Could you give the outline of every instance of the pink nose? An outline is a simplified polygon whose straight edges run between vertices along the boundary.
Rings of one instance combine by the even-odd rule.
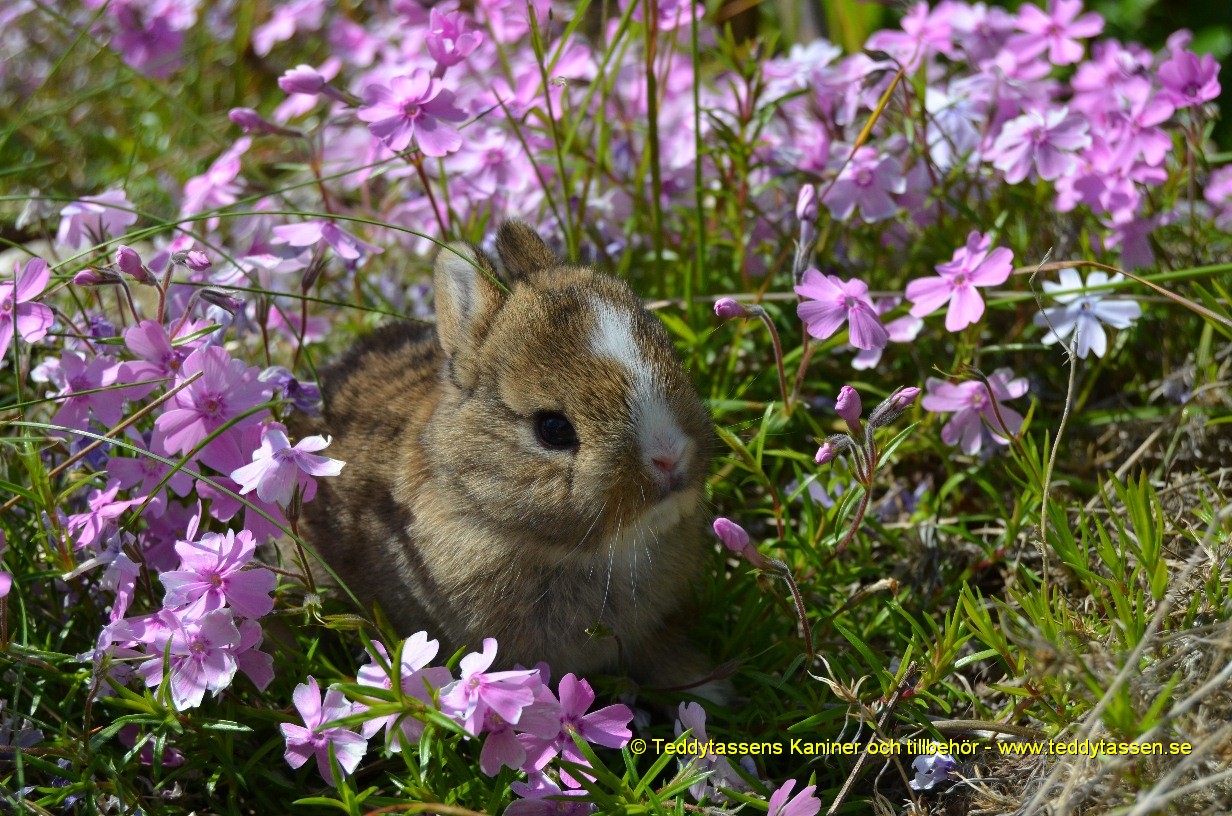
[[[661,454],[653,457],[651,461],[654,466],[666,475],[671,476],[676,469],[679,462],[679,457],[666,454]]]

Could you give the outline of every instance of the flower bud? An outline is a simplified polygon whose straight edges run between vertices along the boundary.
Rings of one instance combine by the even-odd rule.
[[[749,535],[741,526],[726,518],[720,517],[714,521],[713,528],[716,535],[729,550],[737,554],[743,554],[750,541]]]
[[[896,390],[890,397],[891,405],[898,410],[904,410],[914,403],[922,390],[917,387],[907,387]]]
[[[715,314],[722,319],[742,318],[751,316],[749,310],[733,298],[725,297],[716,301],[714,307]]]
[[[185,266],[194,271],[204,271],[209,268],[212,264],[207,255],[203,252],[199,250],[190,250],[185,252],[176,252],[171,255],[171,262],[177,264]]]
[[[868,425],[874,429],[884,427],[898,418],[909,407],[913,404],[921,392],[918,387],[900,387],[875,408],[869,418]]]
[[[323,76],[309,65],[301,64],[289,70],[278,79],[278,85],[285,93],[292,94],[317,95],[324,90],[326,82]]]
[[[289,136],[295,136],[302,135],[299,131],[279,126],[263,118],[254,110],[250,108],[237,107],[230,110],[228,114],[229,119],[240,128],[246,134],[263,134]]]
[[[837,448],[828,440],[820,446],[815,457],[816,464],[825,464],[830,462],[837,456],[838,452]]]
[[[840,417],[844,419],[848,427],[854,435],[859,436],[862,432],[860,421],[862,413],[862,401],[857,391],[850,386],[842,386],[836,401],[836,411]]]
[[[796,216],[799,221],[811,224],[816,221],[818,214],[816,188],[812,185],[805,185],[799,192],[796,208]]]
[[[128,246],[122,245],[116,251],[116,264],[122,271],[141,283],[149,283],[153,280],[150,272],[143,264],[137,252]]]
[[[116,285],[122,283],[121,277],[111,269],[88,267],[75,274],[72,281],[75,285],[82,286]]]
[[[199,290],[200,298],[205,301],[221,308],[233,315],[242,310],[244,306],[243,302],[224,290],[207,287]]]

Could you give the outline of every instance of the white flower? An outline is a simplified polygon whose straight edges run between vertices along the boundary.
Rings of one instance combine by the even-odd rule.
[[[1133,300],[1108,296],[1108,290],[1088,291],[1109,284],[1117,283],[1124,278],[1118,273],[1110,277],[1102,271],[1091,272],[1085,283],[1074,269],[1063,269],[1060,273],[1060,282],[1043,282],[1043,288],[1061,305],[1045,309],[1034,317],[1036,326],[1051,328],[1041,341],[1047,344],[1056,342],[1076,332],[1076,350],[1079,358],[1086,358],[1091,350],[1100,358],[1106,353],[1107,339],[1102,322],[1116,328],[1128,328],[1141,314],[1141,306]]]

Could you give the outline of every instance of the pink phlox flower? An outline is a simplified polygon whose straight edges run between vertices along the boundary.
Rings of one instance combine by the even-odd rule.
[[[1031,60],[1047,51],[1049,61],[1054,65],[1068,65],[1082,60],[1084,49],[1080,39],[1089,39],[1101,33],[1104,26],[1104,19],[1095,12],[1080,15],[1083,5],[1082,0],[1052,0],[1047,14],[1035,5],[1026,4],[1020,7],[1016,27],[1022,33],[1011,37],[1006,45],[1008,49],[1015,52],[1020,59]]]
[[[131,393],[126,386],[116,384],[121,368],[112,358],[101,355],[88,361],[76,352],[68,351],[61,357],[59,374],[64,384],[63,389],[57,397],[60,407],[52,420],[53,424],[84,430],[88,428],[90,411],[103,424],[109,427],[119,423],[122,418],[125,399]]]
[[[276,43],[291,39],[298,30],[318,30],[323,23],[326,6],[325,0],[293,0],[287,3],[275,5],[272,17],[252,31],[252,50],[259,56],[266,56]]]
[[[262,500],[276,503],[284,507],[291,502],[297,484],[300,488],[305,501],[310,501],[316,493],[316,482],[312,477],[337,476],[346,463],[315,454],[330,444],[330,439],[318,435],[306,437],[292,446],[284,433],[275,427],[264,432],[260,448],[254,452],[251,463],[235,470],[230,475],[241,487],[240,494],[244,495],[255,490]]]
[[[1219,64],[1211,54],[1206,54],[1201,57],[1187,50],[1179,50],[1160,66],[1157,75],[1165,96],[1179,109],[1199,105],[1217,98],[1222,91],[1218,80]]]
[[[434,7],[430,11],[428,32],[424,42],[429,53],[438,65],[439,72],[462,61],[477,49],[483,40],[482,33],[474,29],[474,22],[460,11],[443,13]]]
[[[791,797],[791,793],[797,781],[790,778],[780,787],[773,792],[769,799],[767,816],[815,816],[819,813],[822,802],[814,796],[816,789],[815,785],[804,786],[796,796]]]
[[[60,210],[61,219],[56,241],[69,247],[75,248],[121,235],[127,228],[136,222],[138,217],[123,190],[110,190],[94,196],[84,196]]]
[[[181,205],[181,216],[186,217],[224,208],[234,203],[242,191],[242,187],[237,181],[241,168],[241,158],[251,145],[251,138],[246,136],[235,141],[233,145],[217,158],[204,174],[191,178],[185,183],[183,199]],[[209,230],[216,230],[220,222],[219,216],[212,216],[204,221]]]
[[[328,785],[335,786],[330,759],[331,745],[338,765],[347,775],[353,773],[368,748],[365,738],[343,726],[324,727],[324,724],[352,714],[352,706],[338,689],[329,689],[322,700],[320,689],[315,678],[309,676],[308,683],[297,685],[293,695],[294,704],[302,719],[304,726],[284,722],[280,727],[286,741],[285,759],[292,768],[299,768],[315,755],[319,772]]]
[[[92,546],[102,541],[106,534],[117,529],[117,520],[137,501],[116,499],[119,486],[112,486],[105,490],[93,490],[87,500],[87,512],[70,515],[67,521],[67,529],[76,536],[75,544],[78,549]]]
[[[0,569],[0,598],[6,597],[11,590],[13,578],[11,573]],[[0,529],[0,556],[1,558],[6,547],[6,537],[4,532]]]
[[[154,762],[154,740],[150,738],[144,738],[137,725],[130,724],[122,727],[116,735],[119,742],[130,749],[136,745],[139,738],[143,738],[142,745],[138,755],[140,764],[144,766],[152,766]],[[173,768],[182,766],[186,761],[185,755],[178,749],[168,746],[163,749],[159,762],[160,766],[164,768]]]
[[[956,250],[951,261],[935,266],[940,275],[910,281],[904,294],[912,302],[911,315],[920,318],[932,313],[946,303],[950,304],[945,324],[948,331],[958,331],[978,321],[984,312],[984,303],[976,288],[999,285],[1005,282],[1012,272],[1012,251],[1001,246],[990,251],[991,239],[989,235],[973,231],[968,236],[966,245]]]
[[[157,383],[149,381],[173,378],[180,372],[184,361],[193,351],[204,343],[204,339],[200,338],[180,344],[174,344],[165,327],[152,320],[147,320],[127,329],[124,333],[125,346],[140,359],[122,362],[118,378],[133,385],[130,393],[135,398],[143,397],[156,387],[169,387],[171,383]],[[176,321],[176,339],[190,336],[208,325],[202,320]]]
[[[596,697],[590,684],[570,673],[560,679],[558,686],[558,706],[555,711],[556,725],[555,732],[546,738],[529,732],[522,739],[526,752],[526,762],[522,769],[529,771],[540,771],[555,755],[580,766],[589,767],[589,762],[579,750],[573,738],[574,733],[587,743],[612,748],[620,748],[627,744],[632,735],[629,725],[633,718],[633,712],[623,704],[610,705],[587,714]],[[582,785],[563,769],[560,774],[561,780],[573,788]],[[541,699],[550,699],[550,695],[543,695]]]
[[[100,588],[114,592],[114,600],[110,613],[110,620],[114,622],[124,616],[135,594],[135,582],[141,567],[124,552],[125,543],[130,544],[134,541],[133,535],[107,527],[92,543],[95,554],[81,562],[72,570],[62,576],[62,580],[71,580],[101,566],[105,567],[99,582]]]
[[[805,323],[809,335],[823,340],[836,333],[845,321],[849,326],[849,337],[851,345],[859,349],[883,348],[888,340],[888,334],[872,304],[867,284],[857,279],[843,281],[834,275],[824,276],[816,269],[807,269],[794,292],[806,299],[797,306],[798,317]]]
[[[884,324],[889,342],[905,343],[914,341],[924,326],[923,320],[910,313]],[[859,351],[851,361],[852,368],[856,370],[865,370],[873,368],[878,364],[883,353],[883,347]],[[879,298],[874,305],[879,316],[883,316],[900,305],[902,297]]]
[[[970,380],[959,383],[951,383],[933,378],[926,380],[927,392],[922,401],[923,408],[933,412],[950,412],[954,414],[942,429],[941,439],[948,445],[959,444],[964,453],[972,455],[980,451],[985,441],[1008,446],[1010,439],[1004,434],[1015,434],[1022,425],[1023,418],[1020,413],[1002,404],[1004,400],[1015,399],[1027,393],[1028,385],[1026,378],[1011,379],[1013,373],[1006,367],[994,372],[988,379],[993,394],[990,400],[988,389],[982,380]]]
[[[1218,168],[1212,172],[1205,186],[1203,194],[1204,199],[1215,208],[1215,224],[1225,231],[1232,232],[1232,165]]]
[[[483,652],[467,654],[460,662],[460,677],[443,690],[440,696],[442,709],[452,716],[471,734],[479,734],[488,711],[492,711],[508,722],[517,724],[523,709],[535,701],[535,690],[541,683],[539,672],[532,670],[486,671],[496,659],[497,640],[485,637]]]
[[[158,614],[162,627],[153,630],[148,649],[154,657],[136,669],[149,687],[160,685],[164,678],[168,678],[172,704],[178,711],[199,706],[207,690],[217,694],[232,683],[237,667],[234,651],[240,641],[240,635],[232,618],[232,611],[225,609],[213,611],[194,619],[186,619],[165,608]]]
[[[966,54],[968,62],[973,66],[978,66],[1000,53],[1014,29],[1015,17],[1003,9],[989,6],[982,2],[972,4],[958,3],[950,4],[950,20],[953,31],[953,40],[959,49]]]
[[[378,254],[382,252],[381,248],[366,242],[338,226],[335,222],[328,220],[313,220],[300,223],[276,226],[273,230],[274,235],[271,244],[285,244],[295,247],[307,247],[314,246],[323,241],[337,252],[340,257],[348,261],[358,260],[365,254]]]
[[[264,691],[274,679],[273,657],[259,648],[263,640],[263,631],[259,623],[252,619],[241,619],[237,624],[240,634],[240,641],[235,649],[236,667],[250,679],[258,690]]]
[[[449,166],[457,180],[474,191],[473,195],[486,199],[499,195],[515,196],[528,191],[534,178],[534,167],[526,160],[517,140],[505,132],[492,127],[481,132],[476,136],[469,135],[461,150],[450,157]]]
[[[1086,120],[1080,115],[1070,113],[1065,106],[1042,111],[1032,110],[1005,123],[986,155],[986,159],[1003,172],[1007,183],[1016,184],[1026,179],[1033,169],[1046,181],[1052,181],[1071,172],[1076,165],[1075,153],[1089,146],[1091,141]]]
[[[400,666],[397,672],[403,693],[430,707],[435,707],[433,693],[449,684],[453,678],[448,668],[427,665],[437,656],[439,645],[438,640],[429,640],[426,632],[421,631],[408,638],[402,645]],[[360,729],[364,737],[370,739],[384,727],[386,740],[390,752],[399,753],[406,746],[416,746],[424,730],[424,722],[409,714],[376,717],[367,720]],[[391,671],[395,669],[384,645],[374,641],[373,645],[381,660],[375,657],[358,671],[357,680],[360,684],[376,688],[391,689],[393,683],[390,672],[382,667],[382,663],[389,665]],[[355,706],[356,713],[368,710],[368,706],[358,702]]]
[[[480,756],[480,770],[489,776],[495,776],[503,766],[516,770],[524,766],[527,760],[526,747],[518,735],[525,734],[533,738],[547,739],[556,736],[561,725],[558,717],[559,705],[538,700],[523,709],[516,725],[507,721],[491,710],[487,712],[483,725],[484,741]]]
[[[243,528],[250,532],[256,541],[264,542],[269,538],[282,536],[287,523],[282,508],[273,503],[263,501],[258,496],[250,494],[242,501],[223,492],[222,488],[238,494],[240,486],[228,477],[215,475],[211,480],[217,487],[200,480],[196,484],[196,492],[199,497],[210,502],[211,514],[220,522],[228,522],[243,511]],[[229,452],[225,460],[234,463]],[[262,512],[271,517],[272,522],[262,516]],[[231,442],[236,437],[228,437]]]
[[[239,617],[258,618],[267,614],[273,609],[273,600],[270,596],[276,585],[276,578],[273,572],[265,568],[245,569],[255,554],[256,542],[247,530],[237,532],[229,530],[224,533],[206,533],[197,541],[177,541],[175,548],[181,559],[180,569],[162,573],[159,578],[166,591],[164,604],[186,618],[196,618],[206,613],[228,606]]]
[[[261,403],[269,395],[269,388],[258,380],[259,370],[231,357],[225,349],[215,346],[206,346],[195,350],[184,360],[176,384],[199,372],[203,375],[170,399],[167,409],[155,420],[154,446],[156,450],[186,454],[212,433]],[[261,411],[239,419],[230,429],[227,435],[262,421]],[[212,448],[222,449],[221,438],[215,438],[203,452],[206,463],[211,464],[209,454]]]
[[[522,798],[515,800],[507,807],[502,816],[588,816],[596,811],[596,806],[585,798],[587,794],[585,790],[563,789],[542,774],[534,773],[529,776],[527,782],[515,781],[510,786],[513,793]]]
[[[681,754],[680,764],[685,767],[710,772],[709,776],[690,786],[690,794],[698,801],[705,799],[724,803],[729,798],[719,790],[719,786],[740,791],[748,791],[748,785],[736,770],[727,756],[716,754],[707,747],[704,752],[690,751]],[[674,729],[677,738],[689,731],[688,743],[708,747],[709,739],[706,728],[707,715],[704,708],[698,702],[680,703]],[[739,760],[741,766],[747,768],[750,758],[746,756]]]
[[[50,271],[46,261],[35,257],[24,264],[15,262],[13,280],[0,283],[0,359],[6,355],[15,332],[19,333],[26,342],[36,342],[44,337],[54,321],[54,315],[50,308],[43,304],[30,302],[44,292],[49,282]]]
[[[892,56],[910,72],[915,70],[923,61],[938,53],[952,58],[956,53],[952,37],[953,33],[948,4],[942,4],[931,11],[927,2],[918,2],[911,7],[900,23],[901,31],[885,30],[876,32],[869,37],[865,45],[866,49],[885,51]]]
[[[413,141],[426,156],[439,157],[455,151],[462,145],[462,136],[450,122],[461,122],[467,114],[457,106],[452,92],[442,87],[440,80],[433,78],[426,69],[417,69],[409,76],[395,76],[385,85],[368,85],[364,90],[364,105],[360,106],[357,115],[361,121],[368,122],[370,132],[394,151],[405,151]]]
[[[903,194],[906,189],[906,181],[903,175],[901,163],[897,158],[890,156],[881,156],[875,148],[864,146],[857,149],[822,199],[836,220],[847,221],[858,207],[863,220],[870,223],[891,218],[898,210],[898,204],[891,198],[891,194]]]
[[[1035,326],[1050,328],[1042,340],[1046,344],[1057,342],[1075,333],[1076,352],[1080,358],[1086,358],[1092,350],[1098,358],[1106,353],[1107,338],[1102,323],[1121,329],[1128,327],[1143,314],[1140,305],[1135,301],[1111,296],[1107,290],[1087,291],[1104,285],[1119,283],[1124,277],[1118,273],[1110,276],[1100,270],[1091,272],[1084,283],[1078,272],[1072,269],[1062,269],[1059,275],[1059,282],[1044,281],[1043,288],[1061,305],[1045,309],[1034,317]]]
[[[1123,101],[1123,109],[1112,113],[1108,119],[1114,133],[1110,141],[1120,144],[1121,148],[1118,152],[1118,163],[1124,165],[1131,164],[1141,155],[1148,165],[1161,165],[1173,146],[1172,137],[1159,126],[1170,118],[1175,110],[1173,104],[1161,94],[1153,94],[1149,82],[1139,81],[1125,86],[1120,96]]]

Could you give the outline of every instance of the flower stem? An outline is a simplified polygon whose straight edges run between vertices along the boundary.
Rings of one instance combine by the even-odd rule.
[[[773,345],[781,395],[783,399],[785,412],[790,413],[791,407],[791,395],[788,391],[786,381],[781,340],[772,320],[764,309],[758,309],[756,313],[766,326],[771,336]]]

